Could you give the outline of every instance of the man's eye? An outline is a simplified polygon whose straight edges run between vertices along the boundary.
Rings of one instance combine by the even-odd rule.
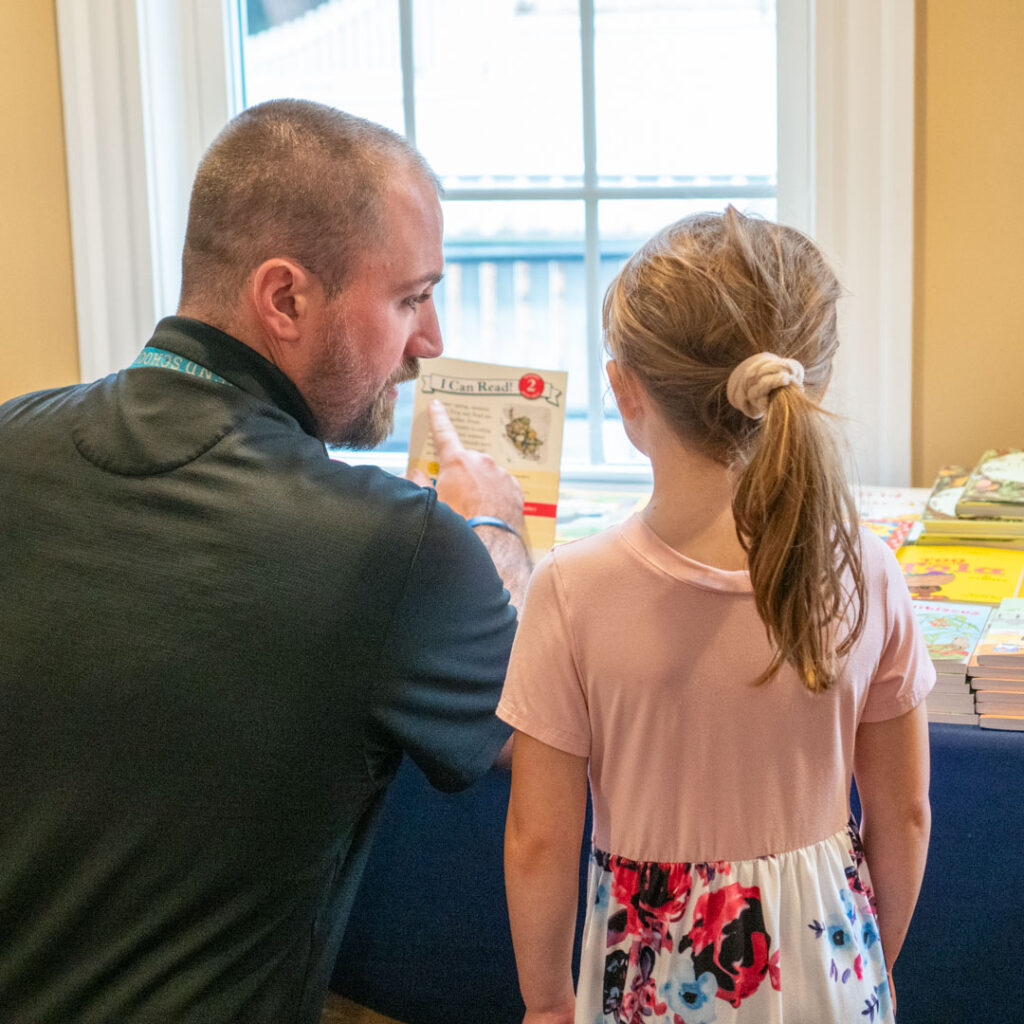
[[[410,306],[410,308],[415,308],[419,305],[424,303],[431,298],[431,293],[423,293],[419,295],[411,297],[406,300],[406,304]]]

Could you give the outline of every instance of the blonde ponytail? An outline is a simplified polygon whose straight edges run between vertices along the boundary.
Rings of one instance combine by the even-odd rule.
[[[639,378],[667,421],[686,442],[738,473],[733,509],[739,539],[747,553],[755,603],[777,653],[758,681],[771,679],[784,662],[791,664],[810,691],[823,691],[836,680],[838,662],[863,631],[865,590],[862,576],[856,511],[828,413],[818,404],[829,379],[837,343],[835,306],[841,286],[813,241],[794,229],[743,216],[731,207],[723,214],[693,216],[666,228],[635,253],[608,289],[604,309],[606,342],[611,354]],[[757,380],[738,381],[733,372],[745,361]]]

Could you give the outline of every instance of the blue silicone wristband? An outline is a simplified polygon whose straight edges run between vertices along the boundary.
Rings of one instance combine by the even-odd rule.
[[[468,518],[467,523],[470,527],[475,528],[479,526],[491,526],[499,528],[511,533],[517,537],[520,536],[517,530],[505,521],[496,517],[481,515]]]

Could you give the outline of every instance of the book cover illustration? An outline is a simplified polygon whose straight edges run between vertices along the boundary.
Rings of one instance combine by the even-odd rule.
[[[913,598],[918,600],[964,602],[996,605],[1004,598],[1017,596],[1024,573],[1024,551],[977,547],[937,547],[903,546],[896,552],[905,580]]]
[[[894,551],[898,550],[904,542],[914,542],[916,535],[920,530],[920,521],[912,518],[882,518],[870,517],[860,519],[861,524],[878,536]]]
[[[929,492],[928,488],[913,488],[876,486],[877,487],[853,487],[853,494],[860,519],[882,519],[919,518],[923,512]]]
[[[646,488],[601,488],[561,488],[556,529],[556,544],[586,537],[623,522],[646,504],[651,492]]]
[[[1004,599],[993,612],[987,627],[976,648],[976,655],[979,666],[988,666],[1017,665],[1024,669],[1024,598]]]
[[[937,520],[957,520],[956,508],[970,475],[968,468],[960,465],[947,465],[940,468],[937,477],[929,494],[921,518],[927,523]]]
[[[956,513],[958,517],[1001,516],[1024,518],[1024,449],[992,449],[984,453],[972,473],[956,506]]]
[[[427,407],[433,399],[441,400],[464,446],[488,453],[514,476],[523,488],[525,521],[524,540],[535,561],[554,545],[567,382],[567,372],[526,367],[517,367],[439,357],[421,361],[421,374],[415,386],[408,469],[420,469],[435,482],[439,467],[427,416]]]
[[[931,658],[938,672],[957,674],[965,678],[967,664],[982,634],[992,610],[985,605],[918,601],[914,601],[914,612]]]

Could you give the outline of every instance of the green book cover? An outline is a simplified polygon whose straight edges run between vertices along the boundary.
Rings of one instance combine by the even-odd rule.
[[[1002,516],[1024,518],[1024,449],[992,449],[985,452],[972,472],[955,507],[956,516],[965,518]]]

